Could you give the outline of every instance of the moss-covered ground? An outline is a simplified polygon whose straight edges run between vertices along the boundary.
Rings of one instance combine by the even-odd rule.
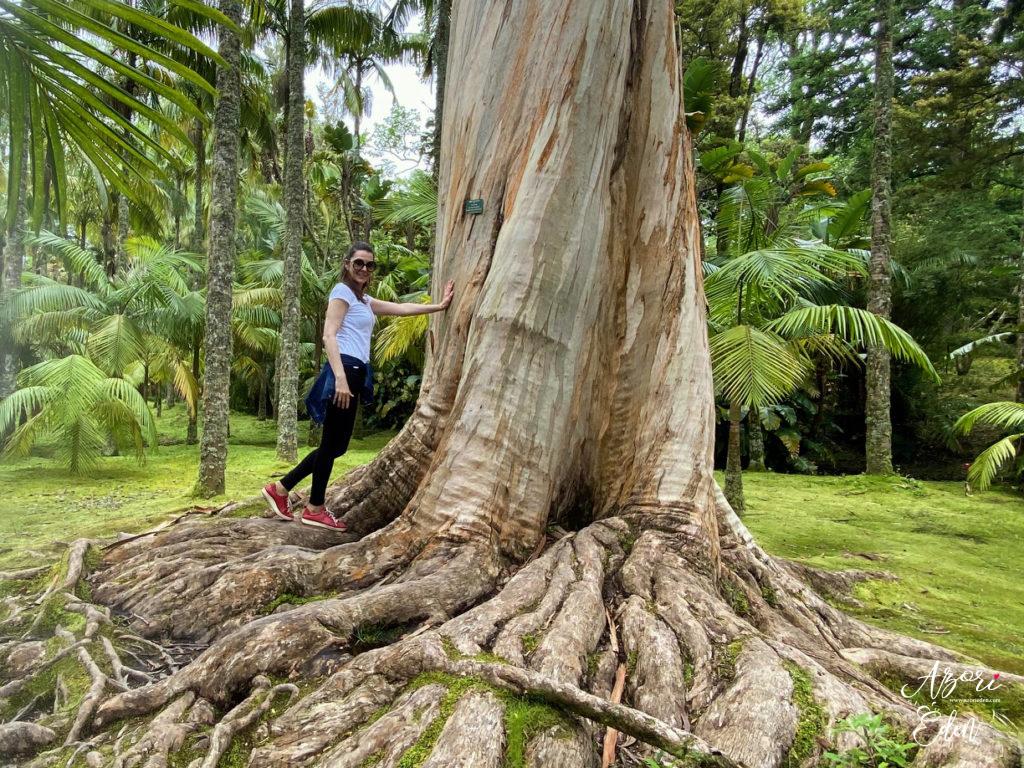
[[[160,446],[149,454],[146,464],[139,465],[133,455],[101,457],[97,468],[83,476],[72,475],[51,458],[52,446],[42,443],[28,459],[3,458],[0,462],[0,484],[10,495],[0,509],[0,570],[28,566],[58,557],[64,545],[75,538],[115,536],[119,531],[139,532],[157,524],[192,506],[210,507],[257,495],[263,484],[282,475],[291,467],[275,458],[275,423],[269,420],[261,422],[246,414],[232,414],[225,495],[209,499],[194,498],[192,492],[198,473],[198,445],[186,445],[187,415],[181,404],[165,410],[157,422]],[[370,460],[394,434],[380,433],[353,439],[348,452],[335,462],[334,478]],[[299,422],[300,457],[310,449],[306,444],[307,422]]]
[[[1024,673],[1024,499],[1016,490],[998,489],[967,497],[962,483],[917,481],[904,478],[870,478],[862,476],[814,477],[768,473],[744,474],[748,511],[743,519],[756,538],[769,552],[828,569],[856,568],[887,571],[899,577],[897,581],[872,580],[856,585],[853,595],[863,604],[862,608],[843,607],[872,623],[956,649],[1006,671]]]

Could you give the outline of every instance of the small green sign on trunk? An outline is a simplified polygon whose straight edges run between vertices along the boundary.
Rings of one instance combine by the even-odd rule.
[[[464,205],[464,213],[469,214],[474,214],[474,215],[482,213],[484,209],[484,202],[482,198],[477,198],[475,199],[466,199]]]

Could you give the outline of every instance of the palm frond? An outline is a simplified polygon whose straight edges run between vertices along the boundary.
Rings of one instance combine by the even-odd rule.
[[[968,479],[977,490],[982,491],[988,489],[1003,467],[1013,461],[1017,455],[1016,443],[1024,438],[1024,433],[1017,433],[1005,437],[988,447],[977,456],[968,469]]]
[[[746,407],[757,407],[778,401],[797,388],[809,370],[807,363],[795,353],[781,336],[746,325],[738,325],[710,337],[709,342],[715,386],[729,402],[737,402]]]
[[[967,434],[979,423],[991,425],[1006,430],[1024,430],[1024,404],[1010,401],[999,401],[985,404],[974,409],[960,417],[954,425],[954,431],[959,434]]]
[[[130,364],[143,356],[145,347],[142,333],[132,318],[120,313],[107,316],[92,328],[87,344],[87,350],[91,358],[109,375],[120,376]]]
[[[793,338],[823,333],[837,335],[851,344],[864,347],[875,346],[884,347],[897,359],[909,362],[925,370],[937,381],[939,377],[927,355],[908,333],[890,321],[863,309],[840,305],[811,305],[794,309],[767,325],[768,329],[788,338]]]

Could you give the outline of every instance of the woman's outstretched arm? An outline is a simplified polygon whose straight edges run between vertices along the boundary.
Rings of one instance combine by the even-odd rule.
[[[433,304],[427,304],[411,302],[397,303],[371,298],[371,308],[375,315],[382,316],[408,316],[433,313],[446,310],[452,300],[454,289],[454,281],[450,281],[445,285],[442,302]]]

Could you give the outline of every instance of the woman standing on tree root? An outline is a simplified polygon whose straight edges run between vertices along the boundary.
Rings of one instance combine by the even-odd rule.
[[[376,299],[365,293],[376,265],[372,246],[365,242],[355,242],[350,247],[343,263],[341,280],[331,291],[324,325],[323,340],[328,359],[306,400],[311,419],[324,425],[320,445],[280,480],[266,485],[262,492],[273,512],[282,519],[293,520],[288,492],[310,474],[313,478],[309,499],[300,515],[301,523],[344,532],[347,526],[336,518],[325,508],[325,493],[335,458],[346,452],[353,428],[359,396],[364,395],[371,380],[368,376],[371,334],[377,316],[411,316],[447,310],[453,295],[453,280],[446,283],[442,302],[438,304],[396,303]]]

